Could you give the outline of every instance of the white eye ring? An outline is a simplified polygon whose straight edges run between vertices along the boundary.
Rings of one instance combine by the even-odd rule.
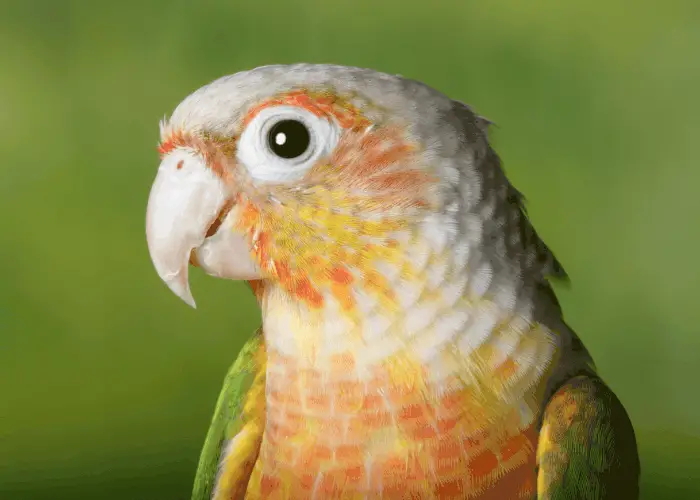
[[[245,166],[253,178],[262,181],[280,182],[296,180],[300,178],[322,157],[330,154],[337,144],[340,134],[339,126],[335,121],[319,117],[301,107],[281,105],[262,109],[247,126],[240,136],[237,151],[237,160]],[[272,128],[284,120],[299,122],[305,126],[309,136],[309,145],[303,153],[293,158],[285,158],[278,155],[270,148],[268,137]]]

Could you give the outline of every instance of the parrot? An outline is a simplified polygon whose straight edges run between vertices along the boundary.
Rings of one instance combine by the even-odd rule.
[[[634,429],[625,407],[600,375],[587,348],[566,321],[552,285],[570,278],[535,230],[525,207],[525,197],[511,184],[488,138],[492,123],[468,106],[417,80],[368,69],[328,64],[297,63],[262,66],[219,78],[191,93],[160,123],[159,166],[146,205],[146,239],[151,260],[160,279],[186,304],[196,307],[187,277],[191,266],[217,278],[247,283],[259,305],[263,324],[245,343],[226,375],[195,474],[191,500],[258,499],[558,499],[638,499],[640,466]]]

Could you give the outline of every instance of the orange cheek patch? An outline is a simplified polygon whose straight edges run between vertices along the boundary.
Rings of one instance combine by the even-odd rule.
[[[406,230],[414,213],[409,210],[429,206],[427,189],[437,181],[422,169],[420,159],[415,156],[418,148],[408,142],[401,127],[393,125],[370,128],[371,122],[347,99],[328,92],[314,92],[301,89],[286,93],[260,103],[251,108],[243,120],[244,127],[262,110],[271,106],[287,105],[300,107],[320,117],[333,118],[344,130],[333,153],[311,169],[295,191],[279,186],[271,186],[259,195],[273,195],[277,204],[239,198],[241,210],[237,228],[247,233],[255,260],[267,277],[272,278],[293,298],[315,310],[324,307],[327,300],[334,300],[351,318],[359,314],[354,291],[359,289],[370,294],[385,308],[396,307],[395,291],[384,276],[376,271],[376,263],[380,261],[402,267],[404,254],[394,238],[395,233]],[[384,241],[376,245],[369,244],[367,240]],[[406,208],[406,212],[396,213],[396,208]]]
[[[301,255],[277,243],[279,238],[284,238],[286,234],[299,232],[279,221],[268,215],[264,221],[262,212],[250,202],[240,198],[239,202],[242,206],[241,215],[238,221],[238,229],[246,233],[250,243],[252,254],[259,266],[268,276],[275,277],[281,287],[296,299],[316,309],[321,308],[325,302],[323,290],[329,293],[341,306],[345,311],[353,311],[356,304],[352,291],[357,282],[347,267],[318,256],[312,256],[313,265],[302,266]],[[385,277],[369,267],[372,255],[386,250],[364,244],[354,253],[366,259],[367,264],[362,273],[362,286],[386,300],[393,300],[394,292]],[[334,243],[330,242],[326,253],[331,255]],[[298,263],[293,267],[288,263],[293,260]],[[299,251],[304,252],[302,240]],[[393,248],[389,252],[398,252],[401,250]],[[362,264],[361,259],[357,264]]]
[[[237,222],[237,228],[245,232],[250,242],[253,256],[266,274],[276,277],[284,289],[297,299],[304,302],[317,309],[323,305],[324,299],[318,288],[313,285],[306,272],[301,270],[291,271],[288,264],[283,260],[274,258],[276,246],[271,234],[261,228],[262,223],[260,210],[252,203],[240,195],[237,202],[241,207],[240,217]]]

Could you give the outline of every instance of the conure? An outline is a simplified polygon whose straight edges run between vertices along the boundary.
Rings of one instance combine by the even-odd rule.
[[[189,95],[161,125],[160,164],[147,204],[147,244],[157,273],[173,292],[194,308],[187,277],[190,264],[218,278],[248,281],[262,309],[262,328],[249,339],[226,377],[196,474],[192,500],[255,499],[638,499],[639,461],[633,428],[623,405],[597,374],[590,355],[565,320],[549,280],[566,279],[566,272],[530,224],[521,194],[510,184],[488,139],[489,122],[464,105],[417,81],[365,69],[331,65],[300,64],[267,66],[220,78]]]

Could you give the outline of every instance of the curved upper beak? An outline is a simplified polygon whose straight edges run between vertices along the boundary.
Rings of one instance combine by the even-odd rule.
[[[259,268],[252,258],[244,234],[234,231],[232,222],[237,214],[237,207],[233,203],[223,182],[207,165],[203,157],[190,150],[178,149],[167,155],[162,161],[149,196],[146,221],[146,233],[149,252],[157,273],[173,292],[191,306],[195,307],[188,280],[188,267],[191,260],[211,275],[231,279],[257,279],[261,278]]]

